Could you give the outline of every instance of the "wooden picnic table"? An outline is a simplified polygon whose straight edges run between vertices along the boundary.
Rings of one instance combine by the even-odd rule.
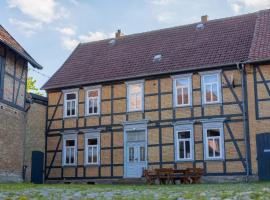
[[[195,183],[199,183],[202,175],[203,175],[203,169],[199,168],[176,169],[171,168],[159,168],[161,169],[149,170],[144,170],[143,174],[144,174],[145,177],[148,184],[154,184],[157,179],[159,182],[159,184],[168,184],[170,183],[175,184],[176,182],[174,181],[179,180],[180,180],[181,183],[186,184]]]

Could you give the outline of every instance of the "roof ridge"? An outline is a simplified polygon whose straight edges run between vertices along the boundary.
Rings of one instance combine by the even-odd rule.
[[[85,42],[81,42],[80,44],[85,45],[92,44],[96,44],[96,43],[108,41],[114,39],[118,40],[122,40],[126,38],[143,35],[146,34],[156,33],[157,32],[171,30],[179,28],[181,28],[189,26],[196,25],[202,22],[200,22],[200,21],[198,22],[191,23],[189,24],[177,25],[175,26],[158,29],[147,31],[146,31],[125,35],[119,39],[112,37],[105,39],[94,41]],[[239,15],[231,16],[220,18],[210,20],[205,23],[207,24],[212,22],[223,21],[236,18],[248,16],[250,15],[251,16],[256,14],[262,11],[265,11],[270,10],[270,9],[264,9],[266,10],[261,10],[254,12],[247,13]]]

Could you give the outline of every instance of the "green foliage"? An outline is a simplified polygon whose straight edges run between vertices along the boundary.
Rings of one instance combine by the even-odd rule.
[[[36,86],[36,80],[32,77],[28,77],[27,80],[27,93],[31,93],[30,92],[38,95],[42,95],[42,94],[38,88]]]

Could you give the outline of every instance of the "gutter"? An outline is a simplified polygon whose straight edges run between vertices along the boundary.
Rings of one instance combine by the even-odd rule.
[[[246,75],[245,67],[244,63],[237,63],[237,69],[240,71],[241,75],[242,95],[242,99],[243,117],[243,122],[244,140],[246,149],[245,154],[246,160],[245,158],[246,166],[246,182],[250,181],[249,180],[250,170],[250,152],[249,154],[250,149],[249,140],[248,141],[249,135],[249,129],[247,121],[248,120],[247,115],[247,101],[248,103],[247,94]]]

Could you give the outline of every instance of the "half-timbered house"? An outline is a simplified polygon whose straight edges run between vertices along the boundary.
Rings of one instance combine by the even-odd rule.
[[[39,124],[40,133],[44,131],[41,128],[45,126],[45,122],[40,124],[37,122],[42,122],[45,118],[46,113],[45,111],[46,105],[42,104],[42,108],[38,109],[40,113],[31,112],[29,117],[28,112],[30,108],[39,107],[40,103],[36,105],[37,101],[33,99],[32,104],[26,103],[26,92],[28,64],[32,65],[34,68],[43,69],[23,48],[0,24],[0,182],[21,181],[24,179],[30,180],[30,174],[26,172],[26,167],[31,168],[31,154],[33,150],[42,150],[45,148],[40,144],[44,143],[44,138],[42,134],[37,134],[39,130],[32,128],[32,121],[34,121]],[[31,143],[31,141],[35,141],[40,146],[34,147]],[[29,161],[25,162],[26,157],[30,157]],[[27,145],[28,150],[24,149]],[[31,136],[36,138],[29,138]],[[28,122],[29,119],[30,125]]]
[[[115,38],[94,42],[79,44],[62,66],[44,86],[48,94],[48,109],[46,139],[45,177],[47,181],[66,181],[76,180],[93,182],[107,179],[138,178],[142,176],[142,169],[203,167],[205,179],[222,180],[229,178],[241,179],[251,177],[269,178],[269,164],[270,128],[269,124],[270,116],[270,59],[270,9],[254,13],[210,21],[204,15],[199,23],[130,35],[124,35],[118,30]]]

